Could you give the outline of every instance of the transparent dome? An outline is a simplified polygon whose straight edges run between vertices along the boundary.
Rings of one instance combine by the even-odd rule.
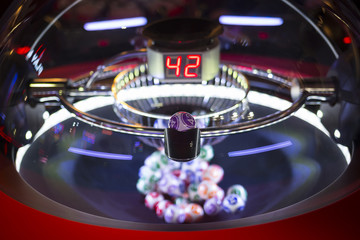
[[[283,219],[325,206],[340,197],[334,193],[325,201],[322,194],[335,192],[344,175],[352,174],[350,166],[356,161],[351,154],[357,147],[354,143],[359,135],[359,59],[358,52],[360,16],[353,3],[346,1],[264,1],[185,1],[181,0],[131,1],[113,0],[103,1],[60,0],[41,3],[29,1],[13,2],[2,18],[0,80],[0,142],[3,155],[1,161],[15,166],[10,179],[0,183],[7,194],[36,209],[60,217],[86,223],[130,229],[153,230],[200,230],[247,226]],[[200,136],[195,160],[180,163],[169,157],[167,147],[176,148],[177,152],[188,151],[183,145],[175,145],[165,134],[171,115],[180,111],[191,113],[195,120]],[[173,220],[157,216],[157,211],[148,207],[154,199],[148,196],[152,192],[159,194],[185,214],[183,220]],[[216,194],[221,202],[219,213],[215,215],[209,214],[204,205],[214,196],[201,195],[200,185],[209,178],[216,186]],[[239,210],[227,210],[227,204],[230,188],[240,184],[247,194],[243,193]],[[207,169],[216,166],[224,173],[218,181],[208,176]],[[195,221],[192,213],[186,210],[191,203],[201,207],[202,215]],[[7,183],[13,178],[19,179],[28,194],[24,194],[18,187]],[[195,192],[191,192],[191,186],[196,186]]]

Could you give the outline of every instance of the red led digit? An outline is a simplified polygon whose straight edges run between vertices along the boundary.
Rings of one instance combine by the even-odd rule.
[[[181,60],[181,56],[178,56],[176,60],[176,64],[171,64],[171,57],[168,56],[166,59],[166,67],[169,69],[175,69],[175,74],[178,78],[180,76],[180,72]]]
[[[198,73],[198,69],[197,69],[200,65],[201,61],[201,56],[199,55],[188,55],[187,57],[189,60],[194,59],[196,60],[195,64],[187,64],[185,67],[184,72],[184,76],[188,78],[196,77],[198,76],[197,71]],[[195,72],[194,73],[190,73],[189,70],[191,69],[196,69]]]

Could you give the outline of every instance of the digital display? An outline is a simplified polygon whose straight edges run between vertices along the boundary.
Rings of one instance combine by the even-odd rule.
[[[202,79],[201,73],[202,59],[202,54],[186,54],[182,53],[180,54],[163,54],[164,60],[164,68],[165,78],[170,79]]]

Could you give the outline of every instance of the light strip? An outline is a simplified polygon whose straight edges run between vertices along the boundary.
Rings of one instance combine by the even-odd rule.
[[[34,88],[51,88],[60,87],[64,87],[64,84],[48,83],[31,83],[30,82],[29,87]]]
[[[223,15],[219,17],[219,22],[224,25],[229,25],[250,26],[279,26],[283,24],[283,20],[282,18],[274,17],[265,17],[245,16],[225,15]]]
[[[132,160],[132,156],[130,155],[119,154],[103,152],[89,150],[72,147],[71,147],[67,150],[70,152],[81,155],[93,157],[109,159],[120,160]]]
[[[275,150],[287,147],[292,145],[292,142],[290,141],[284,141],[286,142],[282,142],[270,145],[254,148],[236,151],[230,152],[228,154],[229,157],[235,157],[249,155],[261,153]]]
[[[144,17],[134,17],[132,18],[117,19],[111,20],[99,21],[93,22],[89,22],[84,24],[84,29],[87,31],[99,31],[106,30],[119,29],[123,29],[133,27],[137,27],[142,26],[147,24],[147,19]]]

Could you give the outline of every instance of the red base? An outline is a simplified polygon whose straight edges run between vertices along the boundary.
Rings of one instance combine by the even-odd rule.
[[[43,213],[28,207],[11,198],[2,192],[0,192],[0,227],[2,239],[5,236],[12,239],[111,239],[128,239],[132,238],[137,239],[202,239],[297,239],[359,239],[360,233],[360,191],[358,190],[350,196],[322,209],[288,219],[261,225],[233,229],[208,231],[182,232],[157,232],[126,230],[102,227],[73,222]]]

